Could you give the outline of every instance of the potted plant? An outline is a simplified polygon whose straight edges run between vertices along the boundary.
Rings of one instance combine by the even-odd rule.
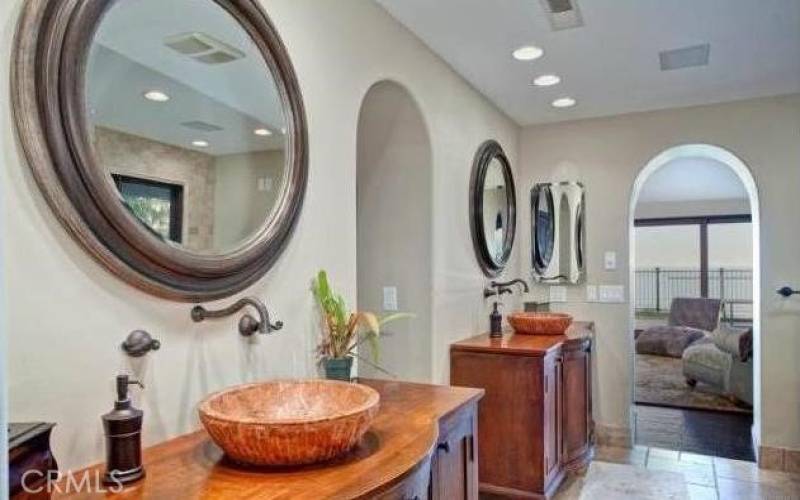
[[[332,290],[325,271],[320,270],[311,288],[320,307],[323,318],[323,338],[318,347],[318,355],[325,370],[326,378],[330,379],[350,381],[353,358],[357,358],[381,371],[388,373],[377,365],[379,358],[379,350],[378,339],[382,326],[397,319],[413,317],[406,313],[396,313],[380,318],[374,313],[358,311],[349,312],[343,298]],[[366,359],[359,354],[359,347],[366,345],[371,349],[372,361]]]

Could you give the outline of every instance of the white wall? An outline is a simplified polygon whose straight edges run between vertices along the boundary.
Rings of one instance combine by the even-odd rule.
[[[581,180],[587,188],[588,284],[628,284],[628,209],[633,183],[639,171],[656,155],[673,146],[688,143],[707,143],[730,150],[749,166],[755,178],[761,202],[762,326],[761,352],[762,358],[762,445],[800,449],[800,392],[792,389],[800,386],[800,334],[800,300],[779,300],[773,290],[786,283],[796,286],[800,283],[800,233],[797,229],[795,201],[800,190],[800,94],[707,106],[651,112],[525,128],[520,137],[520,195],[526,194],[535,181]],[[628,427],[631,392],[619,388],[631,387],[632,363],[632,344],[628,330],[629,304],[586,304],[584,287],[573,287],[564,308],[581,317],[597,321],[596,416],[600,424]],[[603,253],[606,249],[616,251],[618,267],[615,271],[603,271]],[[523,258],[521,270],[527,272],[531,263]],[[529,214],[523,214],[522,226],[529,224]],[[523,240],[524,253],[530,244]]]
[[[356,127],[362,98],[374,82],[388,78],[402,83],[417,100],[430,132],[433,155],[433,334],[434,378],[446,380],[448,343],[487,328],[488,314],[480,290],[486,282],[475,261],[469,233],[468,214],[469,175],[474,151],[486,139],[495,138],[503,145],[513,166],[516,162],[518,128],[378,6],[365,0],[273,0],[263,2],[288,47],[303,93],[309,123],[310,179],[304,208],[292,240],[265,278],[245,292],[265,299],[273,315],[287,324],[281,332],[249,342],[237,336],[235,318],[198,324],[191,323],[188,304],[173,303],[145,295],[110,275],[75,244],[54,218],[37,189],[16,141],[9,101],[9,65],[0,66],[1,190],[3,217],[9,339],[9,382],[11,415],[16,420],[55,421],[54,450],[64,470],[103,459],[103,445],[100,415],[111,408],[114,377],[119,371],[133,369],[147,385],[137,402],[145,411],[144,441],[147,445],[198,427],[194,406],[207,392],[242,381],[263,378],[308,376],[316,373],[314,353],[318,323],[308,285],[317,269],[325,267],[350,303],[356,302]],[[142,327],[162,340],[162,349],[135,365],[121,355],[118,346],[128,332]],[[13,31],[23,0],[0,2],[0,60],[10,61]],[[514,260],[511,275],[519,268]]]

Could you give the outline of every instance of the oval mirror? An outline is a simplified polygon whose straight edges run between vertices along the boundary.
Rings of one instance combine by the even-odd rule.
[[[531,202],[531,210],[533,227],[532,256],[533,265],[536,272],[541,275],[545,275],[552,259],[555,243],[555,206],[553,193],[550,184],[538,184],[532,189]]]
[[[152,293],[179,300],[203,300],[227,296],[253,283],[267,271],[287,242],[301,208],[307,177],[306,129],[302,99],[289,57],[272,24],[256,0],[148,0],[126,1],[87,0],[59,3],[52,16],[24,15],[20,32],[18,80],[32,76],[33,86],[20,82],[17,102],[21,134],[39,183],[62,221],[88,250],[115,274]],[[41,138],[36,138],[31,96],[45,109]],[[37,153],[42,140],[54,157],[45,159]],[[45,9],[46,0],[33,0],[27,9]]]
[[[491,277],[496,276],[503,270],[510,256],[515,236],[516,210],[514,181],[509,162],[500,145],[495,141],[487,141],[481,146],[476,154],[472,170],[470,203],[472,239],[479,265],[486,275]]]

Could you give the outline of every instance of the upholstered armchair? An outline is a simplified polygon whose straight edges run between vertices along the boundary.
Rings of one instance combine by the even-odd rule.
[[[697,342],[686,349],[683,355],[683,373],[689,385],[693,387],[699,382],[707,383],[736,402],[752,406],[753,400],[752,329],[739,329],[723,325],[718,328],[706,339]]]

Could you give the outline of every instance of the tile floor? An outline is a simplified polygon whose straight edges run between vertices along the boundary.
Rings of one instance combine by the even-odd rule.
[[[800,475],[759,469],[755,463],[638,445],[631,449],[626,448],[598,447],[593,465],[586,474],[573,476],[564,483],[555,498],[559,500],[574,500],[612,499],[617,500],[659,498],[701,500],[711,499],[726,500],[755,499],[783,500],[800,499]],[[624,467],[608,467],[608,464],[620,464]],[[670,481],[674,487],[667,489]]]

